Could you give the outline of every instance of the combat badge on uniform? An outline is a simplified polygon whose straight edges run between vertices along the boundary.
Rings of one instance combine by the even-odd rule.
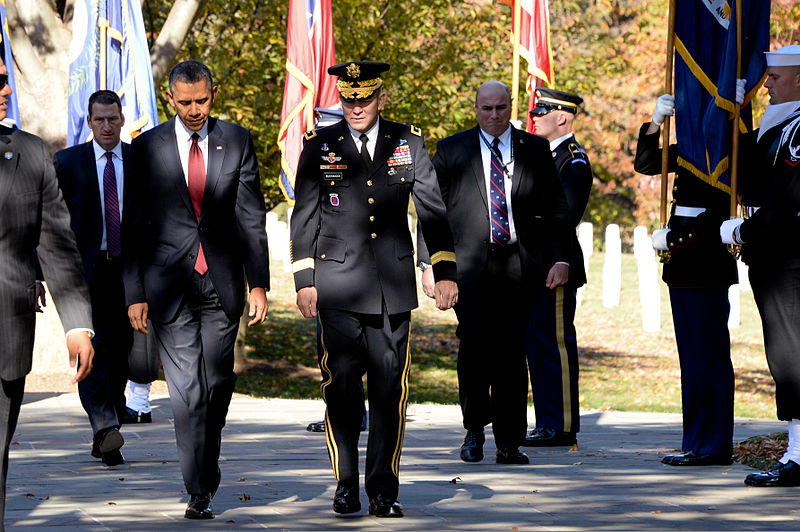
[[[323,160],[332,163],[340,161],[342,158],[338,156],[333,152],[329,152],[327,156],[321,156]]]

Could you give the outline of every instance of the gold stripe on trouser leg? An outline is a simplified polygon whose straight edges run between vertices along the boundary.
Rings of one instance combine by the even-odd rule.
[[[320,319],[320,342],[322,346],[323,354],[320,361],[320,365],[326,376],[326,380],[321,385],[321,394],[326,403],[325,418],[325,428],[326,442],[335,477],[338,481],[340,477],[339,472],[339,455],[328,413],[326,393],[326,389],[332,380],[332,375],[327,365],[328,357],[328,352],[325,344],[324,329]]]
[[[410,316],[409,319],[409,327],[404,365],[401,380],[401,396],[398,404],[399,412],[398,435],[392,461],[392,471],[399,479],[399,464],[403,441],[406,421],[406,410],[409,397],[410,352],[411,330]]]
[[[564,310],[564,287],[560,286],[556,288],[555,310],[556,328],[556,334],[561,363],[562,394],[564,418],[564,432],[571,432],[572,418],[571,392],[570,379],[570,371],[568,355],[565,343]]]

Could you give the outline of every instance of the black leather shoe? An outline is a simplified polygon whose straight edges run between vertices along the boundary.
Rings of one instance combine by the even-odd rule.
[[[486,440],[482,429],[481,432],[469,430],[466,435],[460,450],[460,456],[463,461],[468,462],[478,462],[482,461],[484,457],[483,450],[483,445]]]
[[[529,464],[530,460],[526,454],[519,451],[518,447],[506,447],[497,449],[496,456],[496,464]]]
[[[119,450],[115,450],[107,453],[103,453],[101,459],[104,464],[108,466],[115,466],[120,465],[125,463],[123,456]]]
[[[191,494],[189,502],[188,502],[184,517],[188,519],[213,519],[214,515],[211,502],[212,496],[208,493],[204,494]]]
[[[390,499],[381,495],[377,495],[374,499],[370,500],[369,513],[371,515],[382,518],[396,518],[403,517],[403,512],[401,504],[397,500]]]
[[[789,460],[786,464],[778,463],[766,471],[749,474],[744,481],[746,485],[758,487],[778,486],[789,487],[800,486],[800,465],[793,461]]]
[[[152,423],[152,412],[140,413],[131,409],[126,406],[125,413],[121,416],[119,416],[119,423],[124,424]]]
[[[124,460],[119,450],[124,444],[124,440],[118,429],[112,428],[107,430],[98,432],[94,437],[91,455],[96,458],[100,458],[105,465],[113,466],[123,464]]]
[[[565,432],[549,428],[536,428],[527,435],[522,445],[528,447],[543,447],[570,446],[577,444],[576,433],[572,432]]]
[[[310,432],[320,433],[325,432],[325,423],[324,421],[320,421],[318,422],[313,422],[308,424],[306,430]]]
[[[358,486],[350,486],[339,483],[336,490],[333,500],[333,511],[340,514],[348,514],[357,512],[361,510],[361,506],[359,498],[359,490]]]
[[[667,455],[662,459],[662,463],[673,466],[695,466],[732,465],[732,459],[731,455],[698,454],[693,451],[689,451],[684,453],[673,455]]]

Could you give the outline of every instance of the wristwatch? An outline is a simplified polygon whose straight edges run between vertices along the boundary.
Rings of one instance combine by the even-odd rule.
[[[419,268],[421,272],[425,272],[427,269],[431,267],[431,265],[424,262],[420,262],[419,264]]]

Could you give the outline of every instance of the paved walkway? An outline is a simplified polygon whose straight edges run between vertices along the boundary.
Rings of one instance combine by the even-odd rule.
[[[738,464],[728,467],[674,468],[660,464],[660,457],[680,443],[680,415],[596,412],[583,415],[579,451],[569,452],[564,448],[527,451],[533,462],[526,466],[495,465],[491,436],[486,443],[487,459],[477,465],[460,462],[457,449],[463,436],[458,406],[411,405],[401,468],[400,498],[407,516],[402,519],[376,519],[366,514],[367,500],[362,488],[363,511],[355,517],[337,517],[330,508],[335,484],[328,462],[323,435],[305,432],[306,423],[320,419],[324,408],[320,401],[266,400],[238,397],[233,400],[223,440],[222,484],[213,502],[218,518],[204,523],[182,519],[186,498],[181,481],[168,398],[156,396],[153,424],[124,427],[126,465],[108,468],[89,456],[91,432],[76,394],[27,394],[11,453],[6,523],[9,530],[223,530],[254,529],[293,530],[632,530],[688,529],[693,530],[799,530],[798,488],[747,488],[742,480],[751,469]],[[739,420],[736,426],[736,440],[782,429],[778,422]]]

